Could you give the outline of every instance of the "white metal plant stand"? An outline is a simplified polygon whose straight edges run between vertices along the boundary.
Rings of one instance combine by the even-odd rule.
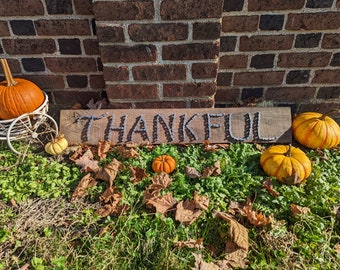
[[[58,126],[55,120],[47,114],[48,108],[48,96],[44,92],[45,99],[43,104],[33,112],[23,114],[15,118],[7,120],[0,120],[0,140],[6,141],[9,148],[15,153],[19,155],[25,155],[30,147],[33,152],[38,153],[44,151],[44,147],[46,143],[52,141],[58,134]]]

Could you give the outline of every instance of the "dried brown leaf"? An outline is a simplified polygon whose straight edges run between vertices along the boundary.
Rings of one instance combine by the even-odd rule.
[[[156,208],[156,212],[159,213],[161,213],[164,218],[165,216],[165,214],[170,210],[174,208],[177,203],[177,200],[174,198],[173,197],[172,193],[168,193],[168,194],[162,196],[158,196],[147,200],[147,204],[150,204]]]
[[[201,175],[196,169],[192,167],[186,166],[185,169],[186,175],[190,178],[200,178],[201,176]]]
[[[207,140],[206,139],[203,143],[204,148],[203,146],[204,151],[211,152],[212,152],[216,151],[217,147],[216,145],[211,145],[209,141]]]
[[[73,202],[83,197],[87,194],[87,190],[97,184],[96,180],[92,177],[91,173],[88,173],[81,179],[74,191],[71,198],[71,202]]]
[[[84,172],[92,172],[97,173],[100,168],[97,160],[94,160],[94,157],[92,151],[89,149],[87,149],[82,156],[75,160],[75,164],[79,167],[80,167],[80,170]]]
[[[158,190],[163,189],[168,187],[172,181],[172,179],[167,173],[163,172],[159,173],[161,174],[157,174],[152,177],[152,183],[148,188],[148,189],[153,190]]]
[[[175,246],[178,247],[180,247],[195,248],[202,249],[204,247],[203,244],[203,238],[200,238],[196,239],[191,239],[184,241],[179,241],[175,242]]]
[[[133,167],[131,164],[129,167],[131,173],[131,177],[130,180],[135,184],[137,184],[144,180],[143,179],[148,177],[146,170],[138,167]]]
[[[239,248],[235,250],[225,255],[225,256],[223,260],[218,261],[217,265],[219,266],[221,270],[228,269],[237,269],[241,268],[242,269],[246,269],[248,266],[248,262],[246,259],[247,255],[248,255],[246,250]]]
[[[298,185],[302,183],[302,180],[297,173],[295,173],[291,176],[283,179],[283,180],[286,185]]]
[[[77,102],[70,107],[68,108],[71,110],[76,110],[83,109],[83,108],[80,102]]]
[[[195,270],[220,270],[220,267],[217,265],[211,262],[212,263],[207,263],[203,261],[202,254],[197,254],[193,253],[193,255],[195,259],[195,264],[193,268],[190,269]]]
[[[177,207],[175,217],[176,220],[184,224],[185,225],[189,225],[195,221],[202,213],[202,209],[197,209],[194,201],[185,200],[187,201],[180,201],[177,205]]]
[[[207,177],[211,176],[211,175],[215,176],[221,174],[220,162],[219,160],[215,162],[213,166],[211,166],[204,168],[202,175],[202,177],[206,178]]]
[[[271,223],[271,219],[270,217],[266,217],[263,213],[257,213],[257,212],[253,210],[251,205],[249,205],[244,207],[244,210],[246,214],[246,216],[249,222],[255,226],[263,226],[267,225]]]
[[[244,226],[239,223],[230,215],[229,214],[217,211],[213,211],[214,216],[221,218],[229,223],[230,226],[229,233],[232,240],[238,247],[246,251],[248,251],[249,247],[248,235],[248,231]]]
[[[109,152],[111,145],[111,141],[105,140],[99,140],[98,143],[98,148],[97,153],[100,160],[105,159],[107,157],[107,153]]]
[[[123,164],[121,162],[114,158],[111,162],[99,170],[96,175],[96,178],[99,179],[103,180],[109,183],[109,186],[112,186],[115,179],[119,171],[119,170],[123,168]]]
[[[127,144],[125,146],[121,145],[120,145],[116,147],[117,151],[122,157],[127,159],[130,158],[138,158],[139,156],[139,155],[138,151],[134,148],[136,146],[132,146],[132,142],[131,145]]]
[[[113,186],[109,186],[99,197],[99,200],[105,203],[107,203],[116,201],[120,201],[122,197],[122,194],[117,192],[116,193],[117,188]]]
[[[336,216],[337,219],[340,219],[340,206],[335,206],[333,210],[333,212]]]
[[[17,269],[18,270],[29,270],[30,268],[30,264],[29,263],[25,263],[24,265]]]
[[[277,197],[279,196],[279,193],[275,191],[273,187],[273,183],[270,178],[266,179],[262,184],[262,185],[272,196]]]
[[[293,216],[303,215],[306,214],[310,213],[310,208],[306,207],[299,206],[295,204],[291,204],[290,206]]]
[[[194,199],[195,207],[199,209],[206,210],[208,209],[210,201],[210,198],[207,196],[200,195],[195,191],[194,195]]]
[[[340,254],[340,243],[336,243],[338,244],[335,244],[334,249],[336,253]]]

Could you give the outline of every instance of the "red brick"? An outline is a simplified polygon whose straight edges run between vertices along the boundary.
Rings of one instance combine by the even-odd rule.
[[[313,99],[316,91],[316,87],[276,87],[274,88],[269,88],[265,93],[265,98],[266,100],[270,100],[288,102],[293,102]]]
[[[0,21],[0,35],[1,37],[10,36],[9,28],[8,27],[8,23],[5,21]]]
[[[216,18],[220,18],[222,13],[222,8],[223,0],[206,0],[202,1],[192,0],[163,0],[161,4],[160,13],[161,11],[161,18],[164,20],[169,20],[192,19]]]
[[[340,48],[340,34],[335,33],[329,34],[325,33],[322,42],[322,48],[329,49],[333,49]]]
[[[132,69],[134,80],[139,81],[162,81],[167,80],[165,81],[178,80],[185,80],[186,78],[186,66],[184,65],[147,65],[145,66],[134,66]]]
[[[315,76],[313,80],[312,79],[312,83],[332,84],[339,84],[340,82],[340,69],[326,69],[324,70],[318,70],[315,72]]]
[[[74,8],[76,12],[76,14],[87,15],[91,15],[93,14],[92,5],[92,0],[74,0]]]
[[[46,57],[45,60],[46,66],[51,72],[58,73],[77,72],[75,73],[84,72],[97,71],[97,66],[96,59],[92,58],[84,57],[70,57],[66,58],[50,57]]]
[[[323,12],[321,13],[315,13],[293,14],[289,14],[286,25],[286,30],[323,30],[340,29],[340,12]]]
[[[110,63],[121,62],[129,63],[138,62],[146,62],[155,61],[157,58],[157,48],[153,45],[136,45],[132,46],[116,45],[104,45],[100,47],[101,53],[101,58],[103,62],[112,62]]]
[[[340,9],[340,0],[337,0],[336,4],[336,8],[339,9]]]
[[[216,83],[212,82],[213,83],[194,83],[172,84],[164,84],[163,87],[163,96],[166,97],[196,97],[211,96],[215,94],[216,90]]]
[[[9,54],[15,55],[16,54],[20,55],[29,54],[35,54],[52,53],[56,52],[56,45],[54,40],[52,39],[42,39],[36,38],[34,39],[3,39],[3,42],[2,40],[4,50]]]
[[[195,79],[203,79],[216,78],[217,74],[217,70],[218,64],[215,62],[212,63],[210,62],[206,63],[193,63],[192,66],[192,77]]]
[[[218,22],[199,22],[193,24],[193,39],[196,40],[214,40],[219,39],[220,35],[221,28],[221,24]]]
[[[4,17],[11,16],[29,16],[44,15],[44,7],[41,0],[0,0],[0,16]]]
[[[279,50],[288,50],[292,48],[293,43],[294,39],[294,35],[260,35],[258,36],[244,36],[240,37],[240,43],[239,47],[240,51],[258,51]]]
[[[266,71],[264,72],[245,72],[235,73],[234,76],[234,85],[255,86],[277,85],[281,85],[282,84],[285,72],[283,71]]]
[[[167,23],[165,24],[133,24],[129,25],[128,31],[131,40],[139,42],[150,41],[170,41],[183,40],[187,39],[188,35],[188,25],[181,23]]]
[[[159,99],[158,90],[158,86],[155,84],[111,84],[106,86],[106,91],[109,99],[115,100],[119,99],[126,100],[138,100],[155,99]]]
[[[268,11],[281,10],[285,10],[300,9],[304,7],[305,1],[306,0],[293,0],[295,1],[290,0],[286,1],[278,0],[248,0],[248,10],[251,11]]]
[[[11,71],[13,74],[13,75],[17,73],[21,73],[22,72],[21,68],[21,64],[19,60],[18,59],[8,58],[7,57],[7,61]],[[2,72],[2,68],[0,68],[0,69]]]
[[[222,32],[228,33],[233,32],[252,32],[257,31],[258,27],[259,20],[259,16],[255,15],[247,16],[227,16],[229,15],[222,17]]]
[[[215,99],[216,104],[217,103],[236,103],[240,98],[240,89],[236,88],[220,88],[219,86],[216,92]]]
[[[153,0],[135,1],[130,1],[99,1],[93,2],[93,10],[97,21],[111,21],[132,20],[138,20],[153,19],[154,15],[154,5]]]
[[[115,26],[101,25],[97,25],[97,36],[99,41],[102,42],[124,42],[125,40],[124,31],[122,26]]]
[[[278,66],[281,67],[323,67],[327,66],[331,58],[332,54],[331,52],[308,52],[304,53],[283,53],[279,54]]]
[[[246,55],[224,55],[220,57],[219,69],[239,69],[246,68],[247,66],[248,60],[248,56]]]
[[[233,73],[231,72],[219,72],[217,76],[217,85],[220,86],[230,86],[232,81]]]
[[[99,48],[98,40],[94,38],[95,39],[84,39],[83,43],[86,56],[87,55],[100,55]]]
[[[108,66],[107,68],[106,65],[103,69],[103,76],[105,81],[128,81],[129,79],[129,71],[128,67],[125,66],[115,67]]]
[[[215,104],[214,98],[208,98],[206,99],[196,99],[190,100],[190,108],[213,108]]]
[[[130,109],[135,108],[134,104],[130,102],[117,102],[116,100],[112,99],[108,101],[110,101],[110,108],[113,109]]]
[[[72,91],[53,91],[52,94],[56,103],[59,104],[63,104],[63,106],[67,105],[70,107],[77,103],[81,103],[85,108],[85,106],[92,98],[95,102],[102,99],[102,95],[101,91],[78,91],[74,90]]]
[[[169,108],[186,108],[187,106],[187,102],[182,100],[165,100],[163,101],[147,101],[135,102],[134,105],[136,109],[150,109]]]
[[[219,52],[219,43],[189,43],[191,44],[168,45],[164,45],[162,49],[162,56],[163,60],[196,60],[213,59],[217,59]]]
[[[63,19],[57,20],[41,20],[35,21],[35,27],[38,35],[43,36],[57,36],[55,35],[68,36],[91,35],[90,22],[87,20],[64,19]]]
[[[105,87],[105,82],[102,75],[90,75],[89,77],[89,81],[91,89],[104,89]]]
[[[65,88],[65,84],[63,76],[59,75],[47,75],[42,74],[38,75],[35,75],[25,76],[25,78],[33,82],[38,85],[41,89],[46,90],[64,89]]]

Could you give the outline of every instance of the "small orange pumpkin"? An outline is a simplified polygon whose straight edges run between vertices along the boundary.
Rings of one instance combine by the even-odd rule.
[[[309,148],[314,149],[318,148],[325,149],[334,147],[340,143],[340,128],[338,124],[330,117],[325,114],[314,112],[305,112],[296,116],[293,120],[292,125],[292,129],[294,137],[300,144]]]
[[[157,157],[156,157],[152,163],[152,168],[154,172],[158,173],[165,172],[169,174],[170,173],[174,171],[176,167],[176,162],[173,157],[172,157],[169,155],[162,155]]]
[[[29,113],[35,111],[38,107],[42,105],[45,99],[45,96],[43,92],[37,85],[30,81],[20,78],[13,78],[6,59],[1,59],[1,62],[6,80],[1,82],[0,83],[0,119],[6,120],[15,118],[25,113]]]
[[[294,147],[290,145],[275,145],[268,148],[261,154],[260,161],[261,166],[267,175],[275,177],[279,181],[286,184],[291,184],[291,178],[295,176],[299,177],[300,182],[304,181],[310,174],[312,170],[311,162],[307,156],[303,151],[298,148]]]

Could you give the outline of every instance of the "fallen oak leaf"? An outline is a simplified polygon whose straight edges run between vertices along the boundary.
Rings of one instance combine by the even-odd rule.
[[[239,223],[230,215],[226,213],[221,212],[214,210],[213,212],[213,216],[216,216],[224,220],[229,223],[230,226],[229,231],[230,236],[233,242],[240,248],[246,250],[244,251],[248,251],[249,248],[248,231],[244,226]]]
[[[123,164],[121,162],[114,158],[110,163],[106,165],[98,171],[95,177],[98,179],[103,180],[109,183],[109,186],[112,186],[115,179],[119,171],[119,170],[123,168]]]
[[[184,224],[185,225],[189,225],[193,223],[202,213],[202,209],[197,209],[194,201],[185,200],[187,201],[181,201],[177,204],[175,218],[178,221]]]
[[[262,212],[258,213],[257,212],[253,210],[251,205],[247,205],[249,206],[245,206],[244,209],[247,218],[250,223],[255,226],[263,226],[267,225],[271,223],[271,219],[270,217],[266,217]]]
[[[185,168],[185,172],[188,177],[191,178],[199,178],[201,177],[201,173],[199,173],[196,169],[192,167],[186,166]]]
[[[194,199],[195,207],[199,209],[206,210],[208,209],[210,201],[210,198],[207,196],[199,195],[197,191],[195,191],[194,194]]]
[[[310,209],[309,207],[305,207],[299,206],[295,204],[291,204],[290,206],[292,213],[294,217],[300,215],[302,215],[310,213]]]
[[[139,153],[138,152],[135,148],[135,146],[129,146],[128,144],[126,145],[120,145],[116,147],[118,154],[119,154],[124,158],[126,159],[131,158],[137,158],[139,157]]]
[[[203,243],[203,238],[200,238],[196,239],[191,239],[183,241],[177,241],[173,244],[175,244],[175,247],[179,247],[179,248],[183,247],[192,248],[196,248],[200,249],[204,248]]]
[[[71,197],[71,202],[73,202],[81,198],[87,194],[87,190],[97,184],[97,182],[91,175],[91,173],[88,173],[81,179],[74,191]]]
[[[129,208],[129,206],[127,205],[118,205],[118,203],[111,203],[103,205],[100,209],[97,210],[97,214],[101,216],[102,217],[107,217],[107,216],[116,214],[120,215],[127,211]]]
[[[171,184],[172,180],[173,179],[169,176],[170,175],[164,172],[159,173],[161,174],[157,174],[152,177],[152,183],[148,188],[148,189],[153,190],[158,190],[166,188]]]
[[[229,252],[225,255],[223,259],[218,261],[217,264],[220,268],[220,270],[225,269],[236,269],[234,268],[241,269],[245,269],[248,267],[248,263],[249,263],[246,259],[248,253],[246,250],[239,248],[236,247],[234,243],[230,242],[229,241],[228,249],[229,247]],[[234,250],[231,250],[231,243],[235,246]]]
[[[202,175],[202,177],[206,178],[207,177],[211,176],[212,174],[213,176],[220,175],[221,173],[220,162],[219,160],[215,162],[213,166],[211,166],[204,168]]]
[[[193,255],[195,259],[195,264],[193,268],[190,269],[195,270],[221,270],[219,266],[211,262],[211,263],[204,262],[202,256],[202,254],[197,254],[193,253]]]
[[[122,194],[120,193],[116,193],[117,188],[114,186],[110,186],[99,196],[99,200],[105,203],[107,203],[115,201],[120,201],[122,197]]]
[[[100,168],[97,160],[94,160],[94,157],[92,151],[89,149],[87,149],[83,155],[77,159],[75,160],[75,164],[82,169],[79,169],[84,172],[92,172],[96,173]]]
[[[279,193],[274,190],[273,183],[270,178],[266,179],[262,184],[262,185],[272,196],[277,197],[279,196]]]
[[[108,153],[111,147],[111,141],[105,140],[99,140],[98,143],[98,147],[97,154],[100,160],[105,159],[107,157],[107,153]]]
[[[156,212],[162,214],[162,217],[165,217],[165,215],[169,210],[173,209],[178,202],[173,196],[172,193],[168,193],[168,194],[162,196],[158,196],[147,200],[147,204],[150,204],[156,208]]]
[[[129,169],[131,173],[130,181],[131,180],[134,184],[137,184],[144,180],[143,179],[148,177],[148,174],[146,174],[146,170],[138,167],[134,167],[131,165],[129,165]]]

